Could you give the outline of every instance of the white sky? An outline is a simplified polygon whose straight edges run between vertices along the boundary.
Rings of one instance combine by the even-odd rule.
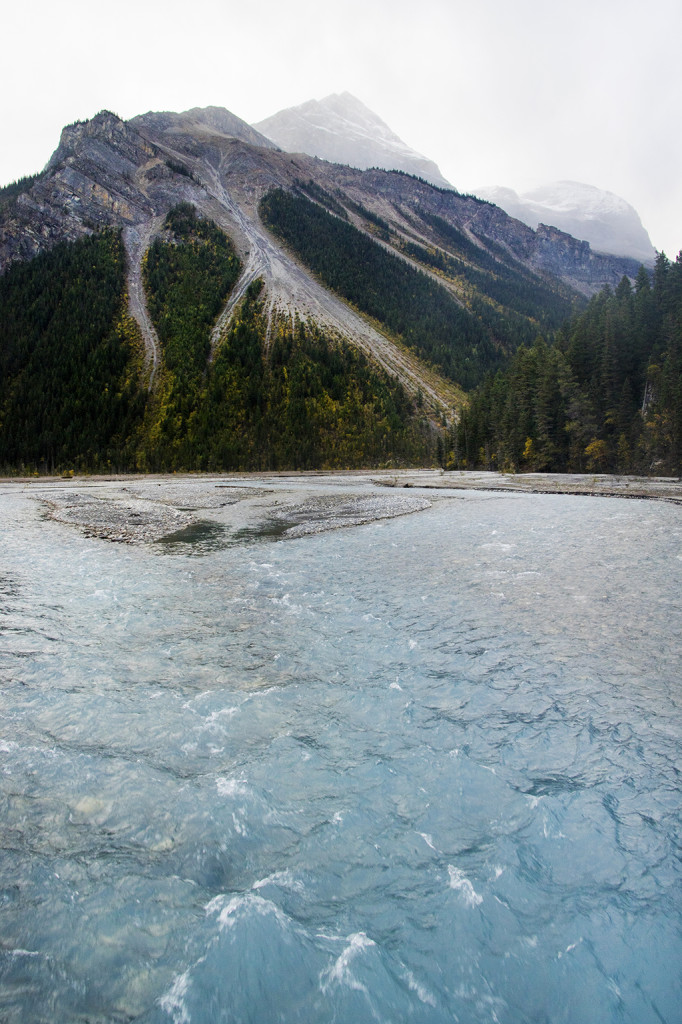
[[[345,0],[332,4],[305,0],[121,0],[109,5],[92,0],[35,0],[3,12],[0,184],[42,168],[57,144],[62,125],[108,108],[127,118],[149,110],[183,110],[193,106],[220,105],[252,123],[285,107],[347,89],[375,111],[405,142],[437,162],[446,178],[462,191],[499,183],[521,191],[551,180],[574,179],[620,194],[637,209],[654,245],[673,259],[682,248],[682,3],[678,0],[439,0]]]

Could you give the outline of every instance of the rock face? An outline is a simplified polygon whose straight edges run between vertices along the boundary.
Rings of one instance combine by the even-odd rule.
[[[418,176],[440,187],[451,188],[435,163],[405,144],[381,119],[350,93],[333,94],[320,101],[312,100],[299,106],[285,109],[253,126],[287,152],[303,153],[333,162],[363,169],[377,167],[389,170],[396,169]]]
[[[60,241],[73,241],[104,226],[132,224],[149,216],[153,208],[136,179],[139,168],[155,158],[155,148],[115,115],[105,111],[86,122],[78,122],[63,129],[59,145],[47,164],[46,170],[29,191],[18,196],[15,202],[4,209],[0,221],[0,271],[13,259],[29,259]]]
[[[476,190],[477,194],[501,207],[507,213],[533,228],[541,224],[551,225],[581,240],[586,240],[594,251],[632,258],[650,265],[655,257],[655,251],[635,209],[621,197],[590,185],[569,181],[558,181],[518,195],[513,189],[499,186],[483,187]]]
[[[639,261],[626,257],[618,257],[592,251],[588,242],[578,240],[566,232],[561,231],[554,227],[540,224],[535,233],[535,244],[532,265],[540,270],[548,271],[585,294],[590,294],[596,287],[603,288],[603,282],[615,288],[624,276],[632,277],[636,275]]]
[[[268,149],[278,148],[269,138],[257,131],[244,121],[223,107],[210,106],[205,108],[193,108],[182,113],[168,112],[149,112],[131,119],[129,124],[136,129],[163,136],[200,136],[204,134],[218,134],[230,138],[235,138],[248,143]]]
[[[15,260],[26,261],[64,241],[73,241],[106,227],[121,228],[127,257],[128,309],[143,334],[150,389],[162,351],[146,307],[142,267],[147,246],[163,229],[165,215],[180,202],[192,203],[200,215],[213,220],[232,239],[244,268],[216,325],[218,333],[228,324],[250,284],[261,278],[268,325],[284,314],[310,321],[357,346],[375,363],[445,415],[457,401],[456,385],[440,376],[407,347],[398,345],[299,263],[260,220],[259,202],[273,187],[301,194],[341,217],[445,288],[472,318],[482,318],[481,310],[493,309],[497,319],[487,321],[494,343],[505,345],[498,323],[505,315],[497,280],[516,281],[515,287],[537,289],[540,316],[549,295],[562,297],[567,309],[574,307],[575,291],[589,296],[607,284],[614,288],[624,275],[636,277],[638,262],[591,251],[590,245],[552,227],[530,228],[487,201],[429,184],[424,178],[376,168],[365,170],[282,151],[221,107],[177,113],[149,113],[126,122],[105,110],[89,121],[67,126],[44,172],[18,196],[15,189],[0,190],[0,274]],[[434,269],[445,265],[461,269],[444,276]]]
[[[225,108],[212,107],[179,113],[166,112],[142,114],[128,122],[105,110],[86,122],[77,122],[64,128],[57,148],[36,184],[0,211],[0,273],[13,259],[29,259],[60,241],[72,241],[104,226],[136,226],[165,213],[176,202],[193,198],[198,183],[192,179],[192,165],[198,148],[209,160],[220,144],[238,139],[267,151],[276,149],[275,145]],[[182,160],[189,150],[191,160]]]
[[[189,201],[228,232],[246,261],[249,274],[262,276],[274,295],[289,308],[323,316],[324,311],[337,318],[340,303],[297,266],[260,223],[257,210],[260,198],[271,188],[295,189],[303,182],[311,181],[331,195],[350,202],[351,219],[363,227],[351,204],[359,204],[387,222],[396,236],[425,245],[442,245],[422,214],[440,216],[494,259],[511,260],[534,273],[551,274],[587,295],[637,273],[638,261],[594,252],[589,245],[553,227],[530,228],[490,203],[430,185],[415,178],[375,169],[364,170],[280,151],[240,119],[219,107],[181,113],[148,113],[126,122],[106,110],[88,121],[67,126],[43,174],[24,193],[4,201],[0,190],[0,273],[13,260],[26,260],[64,240],[71,241],[106,226],[125,227],[126,245],[131,238],[150,239],[168,210],[179,202]],[[130,245],[131,263],[141,255]]]

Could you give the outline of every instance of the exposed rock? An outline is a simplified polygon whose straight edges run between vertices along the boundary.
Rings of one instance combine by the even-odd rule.
[[[429,184],[405,173],[357,169],[308,156],[283,153],[238,118],[220,107],[176,113],[146,114],[127,122],[106,111],[87,121],[67,126],[45,172],[23,193],[0,207],[0,273],[14,260],[27,260],[63,241],[72,241],[104,227],[123,227],[129,263],[129,310],[139,323],[146,343],[150,387],[158,360],[158,342],[145,314],[140,266],[145,248],[158,232],[168,211],[179,202],[192,202],[202,215],[212,219],[231,237],[244,263],[244,272],[219,323],[222,331],[251,280],[263,277],[270,316],[282,311],[310,320],[351,341],[414,393],[418,390],[445,414],[456,400],[451,385],[439,379],[409,349],[398,346],[312,276],[266,231],[257,213],[260,199],[271,188],[295,189],[300,181],[311,181],[350,205],[359,204],[388,221],[395,233],[429,245],[441,245],[422,213],[437,214],[496,259],[518,261],[529,272],[554,275],[587,295],[618,282],[624,273],[634,278],[638,263],[593,252],[587,244],[553,228],[540,227],[536,232],[488,202]]]
[[[423,511],[431,507],[431,501],[423,497],[397,495],[388,501],[383,495],[330,495],[312,497],[298,505],[286,506],[271,513],[272,519],[283,524],[282,537],[293,538],[316,534],[339,528],[362,525],[380,520]]]
[[[277,149],[275,143],[244,121],[223,107],[210,106],[205,108],[193,108],[182,113],[168,112],[149,112],[135,117],[128,123],[137,129],[142,129],[148,134],[158,134],[163,137],[171,135],[186,135],[195,136],[207,131],[239,140],[268,149]]]
[[[592,251],[588,242],[577,240],[570,235],[554,227],[540,224],[535,234],[535,245],[531,263],[535,267],[553,274],[588,295],[607,284],[615,288],[624,276],[635,277],[640,265],[638,260],[625,257],[618,257]]]
[[[295,107],[285,109],[253,126],[286,151],[311,155],[322,159],[363,169],[377,167],[389,170],[396,169],[421,177],[440,187],[451,187],[435,163],[407,145],[381,119],[349,92],[330,95],[320,101],[312,100]]]
[[[45,173],[28,192],[21,194],[0,219],[0,271],[11,261],[29,259],[61,241],[73,241],[102,227],[135,224],[155,213],[154,204],[136,180],[137,172],[156,156],[156,148],[114,114],[102,112],[91,120],[68,126],[63,130],[59,146],[49,161]]]
[[[145,114],[126,122],[106,111],[88,121],[67,126],[44,174],[30,188],[5,207],[0,216],[0,272],[13,260],[27,260],[62,240],[72,241],[103,226],[129,226],[147,235],[147,225],[181,201],[191,201],[229,232],[244,256],[255,251],[278,251],[278,261],[291,262],[262,229],[257,214],[258,199],[272,186],[293,187],[297,178],[314,179],[332,192],[341,189],[403,230],[412,229],[420,208],[442,216],[483,246],[490,239],[531,269],[551,273],[587,294],[618,282],[623,274],[636,276],[637,262],[593,252],[587,244],[553,228],[541,227],[536,232],[492,204],[443,189],[434,189],[416,178],[375,170],[363,171],[301,155],[294,157],[278,152],[251,127],[221,107],[177,113]],[[429,229],[417,224],[419,232],[428,240]]]
[[[423,495],[384,493],[315,493],[317,484],[303,485],[303,501],[300,480],[294,490],[285,476],[274,486],[242,486],[226,477],[220,482],[173,476],[123,484],[109,482],[104,486],[96,482],[92,491],[76,483],[59,483],[48,489],[36,487],[34,497],[43,504],[51,520],[77,528],[89,537],[130,544],[165,542],[197,542],[196,531],[208,533],[213,543],[223,543],[231,532],[231,542],[283,538],[296,538],[423,511],[431,507],[432,499]],[[334,477],[322,476],[325,489],[335,482]],[[265,478],[256,478],[255,483],[265,484]],[[194,513],[205,513],[200,521]]]
[[[78,527],[88,536],[131,544],[153,542],[187,527],[196,522],[191,513],[160,503],[123,495],[112,497],[101,497],[88,493],[65,489],[55,491],[41,497],[48,511],[49,518],[61,523]]]
[[[610,192],[586,184],[570,181],[559,181],[519,194],[512,189],[498,186],[484,187],[476,190],[478,194],[501,207],[505,212],[533,228],[541,224],[551,225],[577,238],[587,240],[594,251],[631,258],[645,263],[652,263],[655,257],[654,248],[636,210],[622,198]]]

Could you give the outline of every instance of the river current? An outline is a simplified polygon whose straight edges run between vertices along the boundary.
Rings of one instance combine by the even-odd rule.
[[[672,503],[611,498],[456,492],[415,514],[293,539],[253,535],[225,545],[197,532],[195,542],[130,546],[87,537],[71,526],[44,520],[37,504],[17,485],[0,492],[0,1020],[9,1024],[139,1021],[143,1024],[363,1024],[367,1022],[542,1024],[678,1024],[682,1018],[682,717],[682,516]]]

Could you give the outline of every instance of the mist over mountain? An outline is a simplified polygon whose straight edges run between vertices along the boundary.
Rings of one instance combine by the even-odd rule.
[[[258,263],[289,303],[305,313],[307,300],[300,288],[291,290],[289,278],[272,273],[275,261],[291,266],[291,261],[264,230],[257,211],[259,200],[273,186],[296,191],[307,189],[308,198],[345,217],[359,229],[387,235],[382,242],[401,252],[401,259],[421,260],[405,253],[406,242],[434,246],[443,245],[443,239],[423,215],[442,218],[462,235],[470,268],[482,263],[498,269],[519,264],[525,273],[551,275],[588,296],[606,284],[616,285],[625,272],[634,278],[637,264],[594,253],[587,244],[551,227],[534,231],[509,218],[501,209],[450,189],[433,188],[409,174],[357,169],[348,165],[323,163],[310,156],[283,153],[261,133],[224,108],[210,107],[182,112],[149,112],[126,121],[107,111],[64,128],[61,140],[43,172],[0,190],[0,272],[12,261],[28,259],[62,241],[72,241],[105,227],[124,227],[127,246],[135,233],[149,240],[159,231],[158,223],[177,202],[193,201],[199,212],[216,220],[254,265]],[[344,93],[341,108],[366,111],[365,140],[371,135],[374,115]],[[307,281],[306,292],[320,288]],[[456,292],[456,281],[446,285]]]
[[[570,181],[559,181],[546,184],[521,194],[510,188],[499,186],[477,187],[476,194],[498,205],[510,215],[536,229],[540,223],[554,226],[577,238],[586,240],[595,251],[630,257],[651,265],[655,257],[655,250],[636,210],[625,200],[611,192],[587,184]]]
[[[452,188],[435,163],[406,144],[374,113],[348,91],[285,109],[253,125],[255,129],[285,151],[305,153],[328,161],[365,169],[372,167],[401,170],[420,177],[440,187]],[[587,241],[593,250],[634,259],[651,264],[655,256],[655,251],[635,209],[621,197],[590,185],[571,181],[557,181],[521,194],[502,186],[481,187],[476,194],[500,207],[508,214],[535,229],[541,224],[556,228],[578,239]]]
[[[300,152],[333,162],[363,169],[378,167],[388,170],[397,169],[420,177],[440,187],[452,188],[434,162],[411,148],[392,131],[386,123],[349,92],[332,94],[321,100],[310,100],[298,106],[284,109],[252,126],[287,152]]]
[[[444,456],[443,431],[460,417],[466,393],[492,377],[542,334],[550,338],[604,286],[615,289],[638,275],[637,261],[593,251],[588,243],[550,225],[532,229],[485,200],[437,186],[403,170],[362,169],[283,150],[223,107],[150,113],[125,121],[108,111],[66,127],[44,171],[0,190],[0,465],[42,471],[65,467],[100,470],[264,469],[431,463]],[[648,346],[630,379],[635,410],[646,373]],[[608,352],[598,365],[610,367]]]

